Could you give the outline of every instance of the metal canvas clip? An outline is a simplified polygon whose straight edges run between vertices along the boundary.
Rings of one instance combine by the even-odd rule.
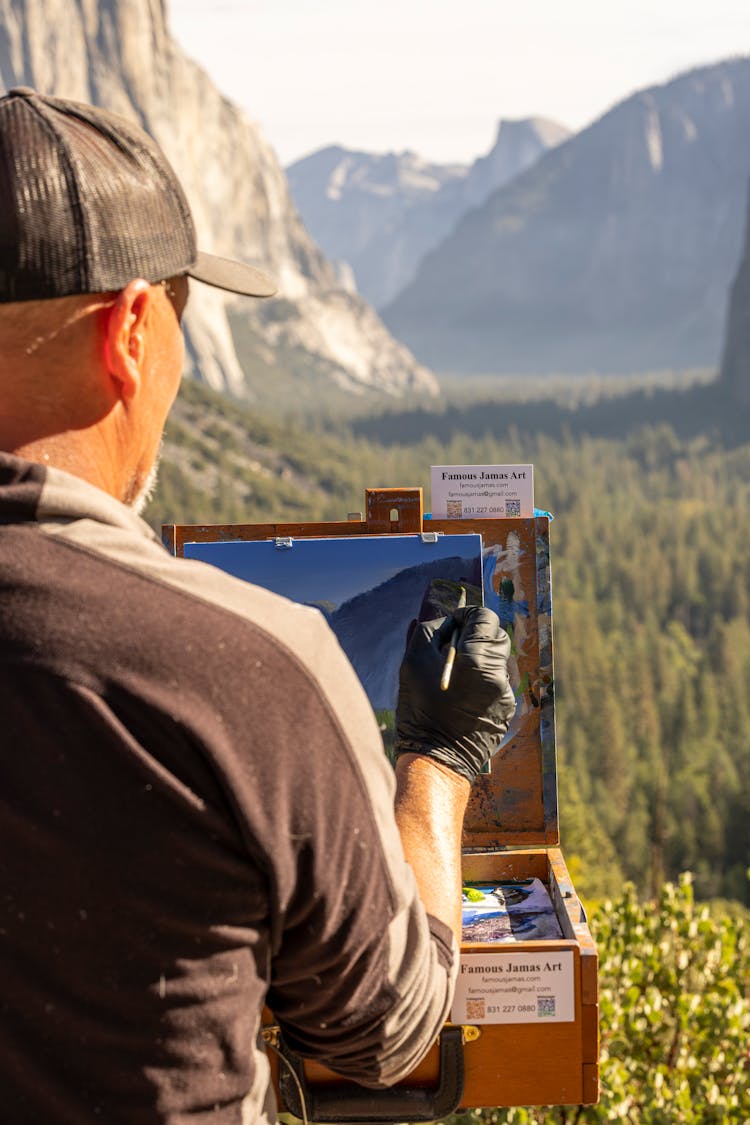
[[[424,531],[420,533],[420,534],[423,543],[437,543],[439,533],[434,531]]]
[[[281,550],[287,550],[292,548],[294,544],[292,537],[276,537],[274,541],[276,549]]]

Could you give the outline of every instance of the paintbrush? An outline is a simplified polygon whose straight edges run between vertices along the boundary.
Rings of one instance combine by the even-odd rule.
[[[456,655],[460,629],[457,625],[453,631],[442,674],[440,686],[442,691],[446,691],[449,686]],[[466,605],[466,589],[461,585],[456,609],[463,609]]]

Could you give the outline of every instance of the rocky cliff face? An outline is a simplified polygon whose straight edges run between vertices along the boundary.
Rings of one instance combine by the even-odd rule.
[[[159,141],[179,174],[193,208],[201,248],[261,265],[277,278],[284,309],[284,359],[288,369],[303,374],[308,362],[346,386],[370,386],[397,394],[408,388],[435,391],[434,379],[403,346],[395,342],[363,300],[343,291],[335,271],[309,237],[290,199],[284,174],[271,148],[248,117],[220,94],[207,74],[184,54],[169,33],[165,0],[0,0],[0,82],[4,88],[25,83],[43,92],[96,103],[136,120]],[[280,333],[271,302],[239,301],[196,283],[186,318],[189,362],[194,372],[214,387],[242,395],[251,393],[252,372],[241,369],[226,310],[246,320],[258,350],[273,348]]]
[[[383,313],[386,323],[425,361],[443,370],[486,372],[625,372],[696,367],[718,363],[727,291],[735,272],[744,218],[746,186],[750,172],[750,59],[742,58],[695,71],[627,99],[587,129],[545,155],[528,170],[463,218],[450,237],[424,260],[416,279]]]
[[[465,178],[468,170],[464,165],[444,165],[429,163],[412,152],[377,154],[329,146],[297,161],[286,170],[292,196],[309,230],[327,256],[348,266],[357,290],[375,305],[386,302],[412,275],[417,262],[409,257],[414,254],[414,230],[422,212],[449,181]],[[405,248],[401,246],[405,233],[411,244]]]
[[[554,122],[536,118],[517,121],[500,121],[493,150],[470,165],[429,163],[412,152],[377,154],[348,150],[336,145],[322,149],[292,164],[287,171],[293,197],[308,228],[327,255],[350,266],[358,290],[378,308],[389,302],[414,276],[425,253],[437,245],[465,212],[483,202],[490,193],[533,163],[542,153],[568,137],[568,130]]]
[[[738,271],[731,290],[721,368],[720,385],[726,396],[733,402],[744,408],[750,407],[750,195],[749,191],[744,246]]]
[[[470,166],[464,179],[448,182],[441,191],[444,200],[451,203],[455,212],[454,222],[466,212],[484,203],[493,192],[509,182],[532,165],[548,150],[556,147],[571,136],[571,131],[559,123],[545,118],[536,117],[516,120],[501,119],[498,124],[495,142],[491,150],[484,156],[479,158]]]

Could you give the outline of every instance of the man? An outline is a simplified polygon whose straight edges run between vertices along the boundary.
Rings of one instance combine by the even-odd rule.
[[[404,1077],[432,1043],[447,1013],[456,970],[460,917],[460,832],[470,783],[506,729],[514,705],[506,674],[508,639],[488,611],[465,611],[451,689],[439,691],[443,647],[454,621],[417,629],[402,671],[396,788],[364,692],[321,616],[200,564],[171,559],[136,512],[151,477],[165,420],[178,388],[183,355],[180,321],[191,277],[247,295],[269,296],[274,285],[258,270],[197,253],[189,208],[165,156],[138,128],[98,109],[41,96],[23,87],[0,99],[0,707],[0,1081],[3,1122],[254,1122],[276,1117],[267,1060],[258,1035],[261,1006],[269,1004],[292,1047],[375,1089]]]

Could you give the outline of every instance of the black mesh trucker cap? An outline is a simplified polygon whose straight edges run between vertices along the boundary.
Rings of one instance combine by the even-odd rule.
[[[89,105],[40,95],[28,88],[19,86],[0,99],[0,302],[4,303],[119,290],[135,277],[155,282],[182,274],[232,292],[260,297],[273,295],[276,288],[271,278],[251,266],[198,252],[191,211],[176,175],[156,143],[138,127],[117,115]]]

